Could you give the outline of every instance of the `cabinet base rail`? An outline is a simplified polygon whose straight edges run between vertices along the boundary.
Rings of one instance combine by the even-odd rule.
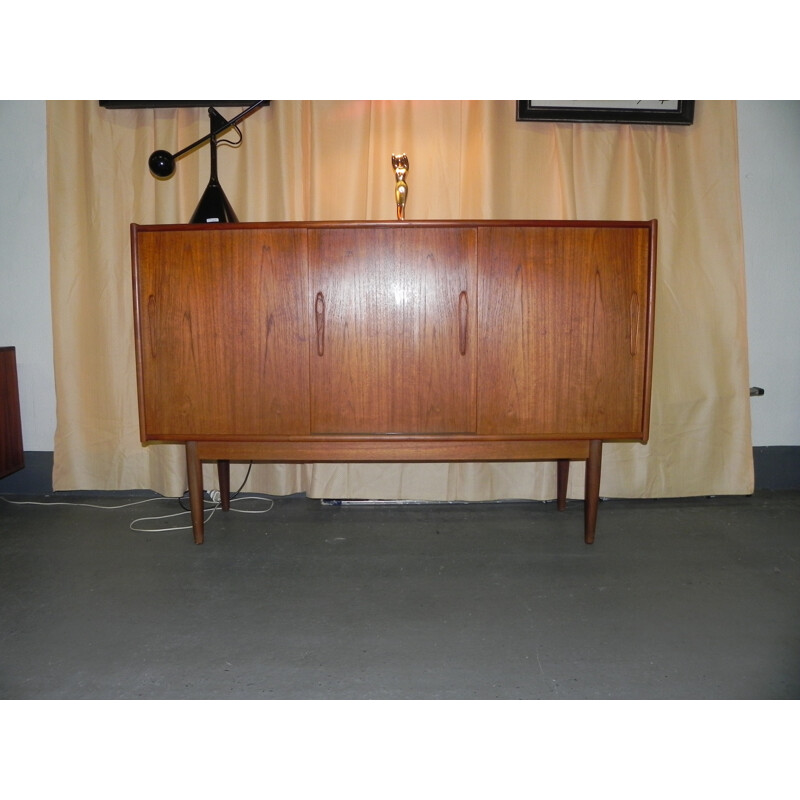
[[[204,544],[204,498],[202,462],[217,462],[220,491],[220,506],[223,511],[230,510],[230,461],[270,461],[280,463],[304,461],[419,461],[420,452],[416,451],[417,457],[398,458],[396,452],[393,458],[387,458],[383,450],[359,451],[356,458],[323,458],[318,451],[315,457],[302,458],[303,453],[288,452],[265,454],[263,444],[207,442],[188,441],[185,445],[193,537],[195,544]],[[584,509],[584,540],[587,545],[594,542],[598,510],[602,455],[602,439],[573,442],[552,442],[545,445],[552,455],[512,459],[508,457],[504,460],[555,460],[557,467],[557,509],[562,512],[566,507],[566,495],[571,460],[586,461]],[[428,459],[446,461],[458,460],[451,454],[450,458]],[[475,456],[461,460],[479,460]]]

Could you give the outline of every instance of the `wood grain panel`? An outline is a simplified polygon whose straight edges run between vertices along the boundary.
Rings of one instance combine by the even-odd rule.
[[[478,399],[478,432],[482,434],[554,434],[566,437],[587,436],[600,439],[641,439],[645,435],[644,406],[648,309],[649,227],[553,227],[479,228],[479,358],[481,377]]]
[[[591,443],[587,440],[570,441],[508,440],[492,440],[480,437],[464,438],[457,436],[411,438],[400,436],[392,436],[355,438],[318,436],[311,439],[233,442],[197,441],[196,448],[200,458],[208,460],[229,459],[236,461],[251,460],[282,463],[333,462],[392,462],[527,461],[563,459],[587,459]]]
[[[475,431],[476,232],[470,228],[365,228],[309,230],[310,305],[314,307],[311,323],[316,341],[311,357],[311,428],[313,433],[446,433]]]
[[[306,234],[303,229],[265,230],[220,228],[216,230],[139,230],[136,242],[136,274],[138,346],[143,439],[182,439],[203,436],[242,436],[308,432],[308,356],[306,300],[307,271]]]

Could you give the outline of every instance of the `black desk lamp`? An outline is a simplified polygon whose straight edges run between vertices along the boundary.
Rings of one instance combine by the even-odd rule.
[[[236,124],[266,102],[262,100],[255,103],[233,118],[229,122],[212,107],[208,109],[210,121],[210,133],[174,154],[164,150],[158,150],[152,153],[148,162],[151,173],[158,178],[168,178],[175,172],[175,160],[207,141],[210,141],[210,149],[211,165],[209,182],[190,220],[190,224],[211,223],[239,222],[219,182],[217,174],[217,137],[224,131],[232,127],[236,128]]]

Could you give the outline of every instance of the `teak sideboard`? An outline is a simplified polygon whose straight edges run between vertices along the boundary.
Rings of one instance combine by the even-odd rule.
[[[595,536],[603,441],[647,441],[649,428],[657,221],[458,221],[322,222],[131,226],[136,354],[141,442],[185,442],[194,541],[203,543],[202,461],[218,463],[222,508],[230,507],[230,461],[307,462],[434,462],[551,460],[557,462],[557,507],[564,509],[570,460],[586,460],[584,539],[590,544]]]

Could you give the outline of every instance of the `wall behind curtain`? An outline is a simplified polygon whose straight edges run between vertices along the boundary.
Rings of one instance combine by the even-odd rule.
[[[618,444],[605,446],[601,494],[619,497],[656,497],[751,493],[753,488],[742,236],[739,194],[735,102],[699,101],[693,126],[650,126],[516,122],[513,101],[278,101],[242,122],[243,144],[219,149],[219,180],[241,221],[284,220],[392,219],[395,215],[391,153],[406,152],[410,160],[407,219],[659,219],[659,242],[651,437],[648,445]],[[54,343],[58,413],[53,483],[56,490],[150,489],[177,496],[187,488],[181,447],[139,443],[133,332],[129,224],[188,222],[208,179],[208,148],[180,159],[176,175],[166,182],[153,179],[146,164],[153,149],[178,150],[209,131],[206,110],[106,110],[93,101],[52,101],[47,106]],[[305,491],[311,496],[425,499],[551,498],[555,493],[554,466],[527,464],[342,465],[256,465],[247,489],[275,494]],[[572,469],[569,495],[582,497],[582,466]],[[233,486],[245,467],[233,465]]]

